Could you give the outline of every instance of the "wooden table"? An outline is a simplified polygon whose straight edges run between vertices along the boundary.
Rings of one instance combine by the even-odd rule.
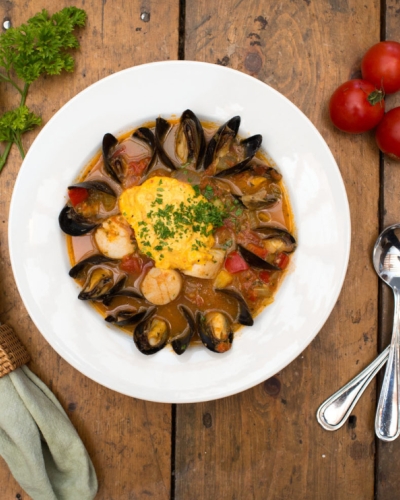
[[[389,500],[400,498],[400,440],[385,445],[374,438],[374,422],[377,386],[372,383],[354,410],[348,424],[334,434],[320,429],[314,413],[321,402],[369,363],[388,342],[391,331],[392,293],[380,285],[372,267],[371,250],[380,229],[400,220],[400,165],[379,156],[372,133],[352,137],[335,130],[328,120],[327,103],[333,89],[346,80],[360,75],[360,59],[368,47],[382,39],[399,39],[399,2],[395,0],[290,0],[279,2],[263,0],[227,0],[215,3],[205,0],[77,0],[74,5],[85,9],[88,15],[87,27],[79,32],[81,50],[76,55],[76,71],[59,77],[41,79],[32,85],[28,104],[47,121],[63,104],[84,88],[111,73],[146,62],[170,59],[192,59],[236,68],[267,83],[293,101],[317,127],[329,145],[337,161],[345,183],[350,204],[352,224],[352,244],[348,272],[339,300],[321,332],[304,352],[279,374],[248,391],[225,399],[198,404],[174,405],[151,403],[120,395],[86,378],[59,357],[33,325],[17,292],[10,265],[7,241],[7,222],[10,198],[21,161],[16,148],[0,177],[0,321],[13,327],[33,357],[29,367],[50,387],[62,404],[82,438],[95,465],[99,481],[98,500],[140,499],[211,500],[217,499],[306,500],[378,499]],[[4,0],[0,2],[0,19],[7,17],[17,26],[45,7],[52,13],[71,2]],[[4,462],[0,459],[0,499],[29,498],[14,480]],[[2,113],[10,107],[16,94],[2,83],[0,109]],[[33,142],[38,130],[24,137],[26,149]],[[387,98],[388,108],[400,103],[398,96]]]

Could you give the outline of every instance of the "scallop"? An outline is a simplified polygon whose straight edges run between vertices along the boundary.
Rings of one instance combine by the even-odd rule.
[[[133,240],[133,232],[128,224],[122,216],[112,216],[104,221],[101,226],[97,228],[94,237],[100,252],[110,258],[115,259],[119,259],[127,255],[134,253],[136,249]]]
[[[146,299],[153,304],[158,305],[164,305],[176,299],[180,293],[182,288],[182,276],[175,270],[165,270],[157,268],[152,268],[145,277],[141,285],[141,291]]]

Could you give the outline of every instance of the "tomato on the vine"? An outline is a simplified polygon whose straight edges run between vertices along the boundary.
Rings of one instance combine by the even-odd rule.
[[[392,41],[384,41],[376,44],[369,49],[365,54],[361,63],[361,68],[363,79],[367,80],[373,84],[376,88],[381,89],[387,94],[393,93],[400,90],[400,43]]]
[[[376,89],[374,85],[367,81],[360,79],[354,79],[344,83],[337,88],[330,99],[329,108],[331,120],[336,127],[343,131],[351,133],[361,133],[373,129],[380,121],[384,115],[385,105],[382,92]]]
[[[378,146],[381,151],[396,160],[400,160],[400,107],[396,107],[386,113],[382,120],[378,126],[375,135]]]

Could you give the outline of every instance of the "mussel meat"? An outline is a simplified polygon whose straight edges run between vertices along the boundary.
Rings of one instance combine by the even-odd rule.
[[[109,293],[114,285],[114,276],[112,270],[108,268],[100,267],[95,267],[88,271],[86,282],[78,296],[79,300],[99,300]]]
[[[262,226],[254,228],[254,231],[258,233],[260,237],[264,240],[264,245],[269,253],[275,253],[279,252],[292,253],[295,249],[297,245],[296,240],[292,234],[286,229],[271,225],[266,226]]]
[[[262,209],[271,207],[277,203],[281,199],[282,195],[281,190],[277,184],[272,183],[267,187],[261,187],[256,193],[244,195],[241,197],[241,201],[248,209],[253,210]]]
[[[220,311],[210,311],[204,315],[198,311],[196,315],[196,326],[201,340],[206,347],[213,352],[220,353],[228,351],[231,347],[233,339],[233,332],[231,326],[231,320],[226,314]]]
[[[144,318],[136,325],[133,335],[134,342],[139,351],[146,355],[154,354],[164,348],[169,338],[169,327],[166,321],[155,316],[157,308],[153,307],[146,311]]]
[[[197,171],[200,167],[205,153],[205,138],[203,129],[201,124],[197,117],[191,110],[187,109],[181,116],[179,125],[175,137],[175,159],[171,158],[166,152],[164,146],[164,142],[171,126],[167,121],[162,118],[156,120],[156,136],[157,151],[160,159],[167,167],[173,170],[193,165]]]
[[[235,138],[236,138],[240,126],[241,116],[235,116],[219,128],[210,141],[207,147],[204,159],[204,169],[207,169],[213,162],[217,162],[219,158],[227,155]]]

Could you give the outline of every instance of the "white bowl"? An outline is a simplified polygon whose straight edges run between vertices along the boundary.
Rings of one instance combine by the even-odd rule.
[[[350,243],[350,222],[348,202],[340,172],[328,147],[316,129],[297,107],[276,91],[256,79],[231,69],[205,63],[184,61],[170,61],[137,66],[112,75],[87,88],[64,106],[42,130],[28,152],[16,181],[10,209],[9,238],[11,261],[19,292],[32,319],[45,338],[60,355],[79,371],[101,384],[122,393],[145,400],[173,403],[196,402],[216,399],[243,391],[271,377],[297,357],[317,334],[330,314],[340,292],[347,267]],[[264,148],[282,173],[291,201],[297,229],[298,245],[289,271],[272,304],[257,317],[253,327],[246,327],[236,336],[231,350],[223,355],[214,354],[201,346],[190,348],[180,357],[167,348],[152,356],[143,356],[136,348],[131,338],[110,325],[87,303],[77,300],[78,287],[68,275],[70,266],[64,235],[58,227],[58,215],[65,202],[66,189],[100,148],[104,132],[118,134],[160,116],[180,115],[188,107],[202,119],[224,122],[236,114],[242,116],[240,134],[262,134]]]

